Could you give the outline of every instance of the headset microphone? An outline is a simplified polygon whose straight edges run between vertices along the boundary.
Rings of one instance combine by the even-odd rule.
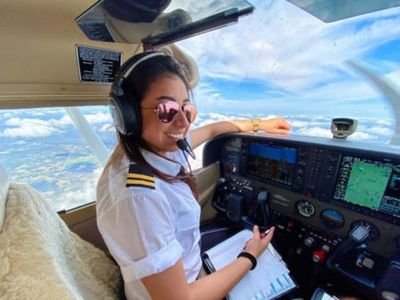
[[[177,145],[179,149],[187,153],[194,159],[196,159],[196,157],[192,149],[186,139],[181,139],[177,141]]]

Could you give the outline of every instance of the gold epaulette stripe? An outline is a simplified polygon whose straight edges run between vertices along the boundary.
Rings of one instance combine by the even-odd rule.
[[[141,187],[145,187],[153,189],[155,189],[155,184],[156,183],[143,180],[140,180],[128,179],[126,185],[127,187],[136,186]]]
[[[128,174],[127,178],[130,179],[141,179],[150,181],[154,182],[155,181],[154,176],[150,176],[142,174],[134,173],[128,173]]]
[[[154,174],[149,166],[141,163],[137,164],[135,163],[131,163],[129,167],[126,184],[126,187],[141,187],[151,189],[155,189],[155,179]]]

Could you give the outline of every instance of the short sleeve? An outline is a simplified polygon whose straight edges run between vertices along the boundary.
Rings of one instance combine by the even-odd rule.
[[[120,266],[125,282],[137,280],[149,275],[161,272],[175,264],[182,255],[183,250],[176,238],[175,231],[175,224],[176,222],[172,208],[163,194],[156,190],[135,187],[125,189],[114,208],[99,221],[99,228],[111,253]]]

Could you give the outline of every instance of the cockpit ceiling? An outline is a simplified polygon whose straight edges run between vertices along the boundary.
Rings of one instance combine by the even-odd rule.
[[[102,103],[106,101],[109,88],[109,84],[88,83],[81,83],[78,74],[76,51],[76,44],[121,52],[123,60],[140,50],[142,45],[97,42],[87,39],[75,22],[75,18],[96,2],[92,0],[43,0],[37,1],[15,0],[2,0],[0,14],[0,36],[1,40],[0,55],[0,109],[5,108],[78,105]]]

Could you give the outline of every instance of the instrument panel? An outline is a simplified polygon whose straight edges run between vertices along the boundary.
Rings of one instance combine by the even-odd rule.
[[[334,241],[344,239],[357,224],[367,224],[371,234],[368,238],[369,249],[385,257],[390,257],[399,252],[400,227],[400,156],[397,149],[376,145],[357,143],[352,141],[291,136],[287,137],[280,137],[269,135],[256,135],[232,134],[220,137],[206,144],[203,157],[204,165],[217,161],[221,162],[221,173],[224,178],[232,178],[237,181],[244,180],[255,195],[260,191],[268,192],[268,201],[276,223],[295,222],[313,232],[318,232],[318,236],[329,238]]]

